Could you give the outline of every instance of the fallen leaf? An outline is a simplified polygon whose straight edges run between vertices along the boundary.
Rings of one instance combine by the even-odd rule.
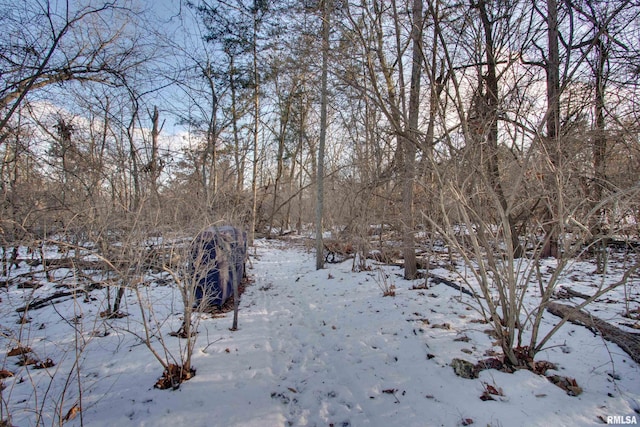
[[[34,369],[41,369],[50,368],[56,365],[55,364],[50,358],[48,358],[44,361],[39,361],[34,364]]]
[[[7,354],[8,357],[23,355],[31,352],[32,351],[29,347],[25,347],[19,346],[10,350]]]
[[[485,393],[484,391],[480,397],[481,400],[486,401],[491,400],[495,400],[489,393],[485,391]]]
[[[72,420],[81,412],[81,408],[77,405],[74,405],[67,413],[63,419],[63,422],[66,422]]]
[[[556,375],[547,376],[547,379],[557,386],[566,391],[568,395],[573,396],[577,396],[581,394],[583,390],[578,385],[575,379],[567,377]]]
[[[18,366],[25,366],[34,365],[39,362],[38,360],[25,354],[21,356],[17,363]]]
[[[487,392],[493,395],[502,396],[504,395],[501,388],[497,388],[491,385],[487,384],[485,386]]]

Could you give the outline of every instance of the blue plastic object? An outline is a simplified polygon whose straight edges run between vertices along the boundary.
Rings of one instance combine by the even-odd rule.
[[[195,304],[199,307],[220,307],[233,295],[234,283],[239,284],[245,273],[245,264],[247,256],[247,239],[246,232],[232,226],[209,227],[200,233],[194,241],[191,250],[191,262],[194,284]]]

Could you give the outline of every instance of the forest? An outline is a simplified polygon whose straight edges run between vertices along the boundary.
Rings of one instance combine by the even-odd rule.
[[[626,294],[627,286],[637,286],[640,242],[640,2],[635,0],[497,0],[162,0],[0,0],[0,247],[3,287],[14,286],[21,261],[42,268],[28,277],[54,283],[57,269],[73,270],[73,281],[88,295],[94,285],[108,288],[108,316],[118,316],[124,291],[139,294],[146,273],[152,267],[177,284],[185,302],[185,316],[190,315],[188,286],[181,278],[183,243],[210,225],[229,224],[247,230],[250,250],[258,239],[304,237],[306,246],[316,252],[316,269],[349,259],[354,271],[370,271],[372,261],[401,268],[404,280],[449,280],[430,272],[447,259],[461,280],[499,340],[505,365],[520,368],[533,360],[554,334],[539,327],[567,267],[577,260],[591,262],[593,275],[619,274],[614,282],[603,280],[576,305],[580,310],[612,291],[625,288],[626,317],[639,324],[638,301]],[[524,303],[527,288],[537,291],[534,307]],[[551,275],[539,267],[550,259],[555,263]],[[386,292],[394,291],[381,279]]]

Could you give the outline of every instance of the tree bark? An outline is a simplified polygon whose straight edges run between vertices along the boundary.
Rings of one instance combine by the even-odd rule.
[[[232,133],[233,131],[234,151],[234,155],[237,171],[236,186],[236,190],[238,193],[242,193],[244,186],[244,174],[245,156],[242,152],[242,148],[240,144],[240,140],[238,124],[237,101],[237,86],[235,74],[235,58],[233,53],[229,52],[228,55],[230,63],[229,66],[229,83],[231,95]]]
[[[202,166],[203,191],[206,196],[206,206],[211,207],[215,196],[217,192],[217,158],[218,120],[218,98],[211,64],[207,59],[206,68],[203,70],[211,96],[211,107],[206,136],[206,146],[203,153]]]
[[[159,112],[157,106],[154,106],[153,112],[151,116],[152,122],[151,141],[152,147],[151,158],[148,167],[149,174],[150,174],[152,189],[158,203],[160,197],[158,187],[158,181],[161,171],[161,166],[159,156],[158,138],[162,127],[159,124]]]
[[[486,144],[481,144],[485,155],[482,158],[486,159],[486,169],[490,184],[507,219],[510,234],[513,253],[515,257],[522,257],[523,250],[519,241],[517,228],[502,184],[502,176],[500,171],[498,142],[499,134],[498,123],[499,95],[499,79],[497,69],[497,61],[495,53],[495,43],[493,33],[493,24],[488,16],[486,1],[477,2],[485,37],[486,63],[487,71],[483,78],[486,85],[486,90],[482,97],[483,99],[479,100],[482,104],[480,111],[484,126],[488,127],[486,134]],[[484,84],[480,80],[479,85]]]
[[[594,106],[595,122],[595,133],[592,150],[593,150],[593,156],[594,178],[591,203],[596,206],[600,203],[603,197],[603,191],[606,180],[606,153],[607,149],[605,113],[605,95],[606,79],[605,70],[608,52],[601,35],[596,44],[596,58],[595,81],[596,81]],[[605,243],[602,239],[605,232],[606,209],[602,206],[596,214],[592,224],[591,232],[596,240],[601,240],[597,243],[596,254],[596,274],[604,274],[606,267],[606,252]]]
[[[422,47],[422,34],[423,20],[422,11],[423,7],[422,0],[414,0],[412,8],[413,23],[411,33],[412,45],[412,63],[409,101],[408,134],[410,138],[402,138],[404,144],[403,151],[404,156],[403,163],[404,168],[403,175],[402,197],[403,215],[403,234],[404,278],[410,280],[417,278],[417,266],[415,250],[414,219],[414,209],[413,205],[414,191],[416,149],[419,138],[418,128],[419,102],[423,52]]]
[[[559,214],[554,206],[556,188],[554,171],[559,165],[560,158],[559,149],[560,105],[559,101],[560,95],[560,72],[558,14],[557,0],[547,0],[547,22],[548,56],[546,66],[547,119],[546,123],[547,133],[545,142],[546,150],[550,157],[551,170],[546,173],[545,180],[548,185],[548,204],[543,227],[545,232],[545,244],[542,251],[542,257],[555,257],[559,256],[558,245],[558,231],[555,225]]]
[[[131,164],[131,178],[133,182],[133,197],[130,202],[129,211],[137,211],[140,205],[141,199],[141,194],[139,170],[137,149],[135,145],[135,140],[134,136],[135,132],[135,122],[137,118],[138,110],[137,100],[133,100],[134,108],[129,125],[127,129],[127,137],[129,145],[129,152]]]
[[[258,65],[257,37],[258,33],[258,8],[254,0],[253,15],[253,41],[252,45],[253,61],[254,85],[253,101],[254,105],[253,140],[252,182],[252,202],[251,223],[249,233],[249,245],[253,245],[257,220],[257,185],[258,165],[259,117],[260,100],[259,95],[260,82],[259,78]]]
[[[330,17],[332,4],[332,0],[325,0],[323,5],[322,20],[322,60],[321,83],[321,104],[320,135],[318,151],[318,158],[316,178],[317,186],[316,221],[316,270],[324,268],[323,227],[324,193],[324,161],[327,127],[327,105],[328,101],[327,91],[328,69],[329,40],[330,30]]]

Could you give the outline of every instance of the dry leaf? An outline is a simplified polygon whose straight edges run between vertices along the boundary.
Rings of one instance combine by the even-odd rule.
[[[66,422],[72,420],[81,412],[81,408],[77,405],[74,405],[67,413],[63,419],[63,422]]]
[[[32,351],[29,347],[25,347],[19,346],[18,347],[11,349],[7,354],[8,357],[23,355],[31,352]]]

